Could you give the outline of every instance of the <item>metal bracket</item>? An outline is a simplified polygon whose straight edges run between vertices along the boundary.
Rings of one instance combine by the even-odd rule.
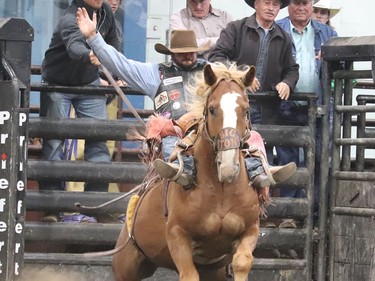
[[[324,115],[328,114],[328,108],[330,108],[326,105],[318,105],[316,108],[316,114],[319,118],[320,117]]]
[[[372,57],[372,70],[371,70],[373,82],[375,83],[375,57]]]
[[[324,234],[323,233],[320,229],[314,228],[313,231],[312,236],[312,240],[317,242],[321,240],[322,239]]]

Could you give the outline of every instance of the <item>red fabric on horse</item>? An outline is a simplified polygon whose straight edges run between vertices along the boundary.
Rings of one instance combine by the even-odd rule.
[[[264,156],[266,156],[266,152],[263,139],[262,137],[257,131],[251,130],[251,134],[249,140],[248,138],[247,143],[250,145],[255,146],[260,149]]]
[[[151,115],[147,123],[147,131],[146,138],[149,139],[156,139],[160,141],[163,137],[170,136],[177,136],[181,138],[182,137],[182,133],[181,129],[177,126],[175,126],[172,120],[164,117],[160,115]]]

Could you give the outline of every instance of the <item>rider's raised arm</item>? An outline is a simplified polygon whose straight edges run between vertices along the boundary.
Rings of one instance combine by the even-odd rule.
[[[96,16],[94,12],[92,21],[84,8],[77,11],[77,23],[82,33],[85,37],[87,42],[102,64],[111,72],[118,77],[127,82],[130,87],[143,92],[152,99],[154,99],[155,94],[161,82],[160,77],[158,64],[140,62],[126,58],[123,54],[119,52],[114,48],[106,43],[100,34],[96,32]]]

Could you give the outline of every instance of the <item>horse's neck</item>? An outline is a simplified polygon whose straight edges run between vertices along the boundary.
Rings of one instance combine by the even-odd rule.
[[[210,170],[216,165],[215,161],[216,155],[213,149],[213,146],[209,140],[205,137],[203,133],[200,133],[194,145],[194,156],[196,164],[205,169],[210,169]]]

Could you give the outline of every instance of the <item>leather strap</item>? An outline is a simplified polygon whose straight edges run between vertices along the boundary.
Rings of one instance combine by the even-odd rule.
[[[146,128],[146,124],[132,105],[121,89],[117,84],[115,80],[114,80],[112,76],[106,68],[101,63],[100,67],[107,78],[110,82],[113,87],[114,87],[116,91],[122,99],[126,104],[129,109],[140,123]]]

